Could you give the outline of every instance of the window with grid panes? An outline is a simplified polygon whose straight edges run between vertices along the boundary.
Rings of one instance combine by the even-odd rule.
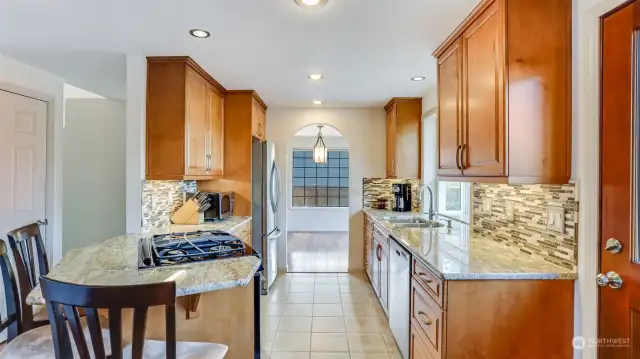
[[[300,149],[298,150],[293,150],[293,162],[292,181],[293,185],[292,198],[292,205],[296,207],[349,207],[349,155],[348,150],[328,149],[328,163],[320,164],[314,163],[312,150]]]

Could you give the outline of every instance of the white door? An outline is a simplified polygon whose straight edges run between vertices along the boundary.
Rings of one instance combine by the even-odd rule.
[[[47,103],[39,100],[0,90],[0,238],[6,239],[6,233],[11,230],[36,221],[45,219],[46,156]],[[44,230],[42,234],[46,241]]]

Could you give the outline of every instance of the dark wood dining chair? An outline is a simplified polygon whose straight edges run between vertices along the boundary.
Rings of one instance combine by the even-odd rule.
[[[17,285],[11,262],[9,258],[6,244],[3,239],[0,243],[0,273],[3,283],[4,298],[6,305],[6,318],[0,318],[0,333],[7,331],[7,342],[9,342],[16,338],[21,332],[21,327],[19,298]]]
[[[25,358],[36,359],[55,359],[54,343],[50,326],[45,325],[26,331],[22,326],[20,311],[18,286],[8,253],[8,247],[3,239],[0,243],[0,273],[3,284],[4,298],[6,303],[7,313],[6,318],[0,318],[0,333],[6,331],[7,333],[7,341],[5,346],[0,351],[0,359],[21,359]],[[102,328],[102,336],[109,341],[109,332]],[[65,359],[75,358],[70,356]]]
[[[33,223],[28,225],[18,228],[7,233],[9,243],[16,266],[16,270],[18,282],[20,299],[20,305],[22,308],[22,316],[21,321],[25,331],[44,325],[48,324],[47,312],[43,306],[37,306],[33,307],[26,304],[26,299],[31,290],[37,286],[39,277],[48,274],[49,270],[49,265],[45,247],[38,223]]]
[[[39,281],[47,305],[55,347],[56,359],[73,358],[71,336],[80,359],[120,359],[124,357],[135,359],[148,359],[152,358],[181,359],[222,359],[228,350],[228,346],[212,343],[176,342],[176,282],[167,282],[152,284],[125,286],[85,286],[62,282],[43,277]],[[165,305],[166,327],[166,341],[145,340],[146,322],[149,307]],[[122,309],[133,309],[133,326],[131,344],[123,348]],[[100,332],[98,309],[106,309],[108,313],[110,346],[106,346]],[[86,315],[93,356],[91,355],[86,335],[81,326],[78,309],[83,309]],[[110,349],[111,356],[106,356],[107,348]]]

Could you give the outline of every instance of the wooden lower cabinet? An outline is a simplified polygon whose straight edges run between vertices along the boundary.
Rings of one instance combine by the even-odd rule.
[[[493,280],[441,281],[438,292],[425,284],[434,284],[427,276],[418,277],[414,269],[411,288],[411,314],[410,359],[460,359],[464,358],[485,359],[515,358],[522,359],[569,359],[573,357],[572,339],[573,335],[573,280]],[[436,275],[430,271],[427,275]],[[438,302],[442,297],[442,305]]]

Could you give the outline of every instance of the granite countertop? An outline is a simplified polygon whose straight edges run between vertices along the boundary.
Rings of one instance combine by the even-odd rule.
[[[541,258],[529,255],[520,251],[516,248],[472,233],[470,226],[456,221],[452,221],[452,228],[441,227],[432,229],[420,228],[400,229],[388,221],[388,217],[419,217],[428,219],[427,215],[416,213],[403,213],[365,208],[364,212],[370,216],[377,223],[385,228],[396,241],[410,252],[419,261],[430,268],[444,280],[478,280],[501,279],[548,279],[573,280],[577,278],[577,273],[573,270],[558,266]]]
[[[172,280],[176,282],[178,296],[182,296],[226,289],[248,285],[261,264],[259,258],[251,256],[223,259],[213,261],[176,265],[168,267],[138,270],[138,241],[142,234],[130,234],[110,238],[96,244],[73,250],[67,253],[60,262],[51,269],[47,277],[62,281],[85,285],[129,285],[155,283]],[[250,221],[251,217],[232,217],[223,221],[198,225],[173,225],[149,231],[154,234],[200,230],[221,230],[233,233],[242,225]],[[27,298],[27,304],[45,304],[39,285],[30,292]]]

